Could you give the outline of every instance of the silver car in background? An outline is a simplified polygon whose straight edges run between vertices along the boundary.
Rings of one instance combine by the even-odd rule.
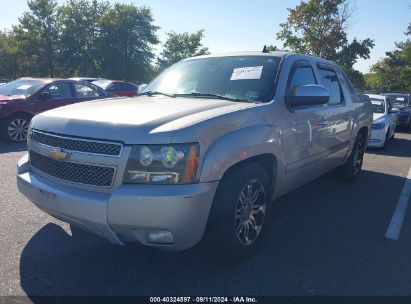
[[[102,236],[116,244],[137,242],[149,246],[176,251],[186,249],[198,243],[204,237],[213,249],[230,258],[243,258],[251,255],[262,242],[272,200],[336,168],[344,179],[353,180],[360,174],[364,151],[371,135],[372,115],[371,104],[359,98],[345,75],[335,63],[314,57],[284,52],[263,53],[258,52],[203,56],[184,60],[167,69],[146,87],[140,96],[133,98],[87,102],[49,111],[33,117],[28,140],[28,155],[19,161],[17,181],[19,190],[42,210],[72,225]]]

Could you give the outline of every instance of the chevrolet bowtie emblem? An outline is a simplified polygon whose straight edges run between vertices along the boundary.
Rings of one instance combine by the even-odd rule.
[[[69,153],[67,152],[65,152],[61,149],[51,149],[48,154],[51,159],[58,161],[63,161],[67,159],[69,155]]]

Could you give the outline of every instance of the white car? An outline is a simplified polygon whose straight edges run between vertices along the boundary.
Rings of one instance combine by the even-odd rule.
[[[373,121],[371,138],[368,144],[368,147],[375,147],[386,148],[390,140],[394,135],[397,123],[397,117],[399,110],[395,108],[393,108],[389,100],[386,96],[366,94],[368,95],[371,101],[373,109]]]

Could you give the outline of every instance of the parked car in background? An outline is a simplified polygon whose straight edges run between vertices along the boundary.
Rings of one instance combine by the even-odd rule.
[[[2,78],[0,80],[0,86],[1,86],[7,83],[8,81],[8,79]]]
[[[102,98],[115,97],[112,94],[90,83],[70,80],[54,79],[26,78],[21,78],[8,83],[0,87],[0,136],[7,141],[16,142],[26,141],[30,121],[33,116],[44,111],[54,108],[74,103]]]
[[[104,80],[97,80],[92,83],[96,85],[113,94],[118,96],[133,97],[138,95],[138,88],[135,84],[128,82],[112,80],[108,80],[102,79]]]
[[[102,80],[102,78],[98,78],[86,77],[71,77],[73,78],[69,78],[69,80],[81,81],[90,82],[99,81],[97,80]]]
[[[390,99],[390,101],[393,106],[394,107],[399,109],[400,111],[398,115],[398,127],[401,127],[409,131],[411,131],[411,94],[407,93],[398,93],[392,92],[394,93],[385,93],[381,95],[386,96]]]
[[[386,96],[367,94],[369,97],[372,104],[373,110],[373,121],[371,138],[368,144],[369,147],[377,147],[386,148],[391,138],[393,138],[397,124],[397,117],[400,110],[392,107],[391,103],[388,97]]]
[[[205,233],[214,249],[230,259],[247,257],[253,253],[262,242],[269,218],[267,214],[274,199],[336,168],[343,179],[353,180],[361,173],[364,152],[371,134],[372,122],[372,110],[370,101],[362,101],[343,72],[335,63],[314,57],[284,52],[262,53],[256,51],[223,55],[209,55],[184,60],[170,67],[157,77],[138,97],[72,105],[37,115],[32,122],[32,130],[28,139],[29,153],[18,162],[17,188],[43,211],[71,224],[75,233],[77,227],[102,236],[116,244],[136,242],[152,247],[175,251],[187,249],[200,241]]]

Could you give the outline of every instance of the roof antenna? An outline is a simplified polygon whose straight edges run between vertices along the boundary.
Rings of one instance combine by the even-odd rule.
[[[269,53],[269,50],[268,50],[266,45],[264,45],[262,52],[263,53]]]

